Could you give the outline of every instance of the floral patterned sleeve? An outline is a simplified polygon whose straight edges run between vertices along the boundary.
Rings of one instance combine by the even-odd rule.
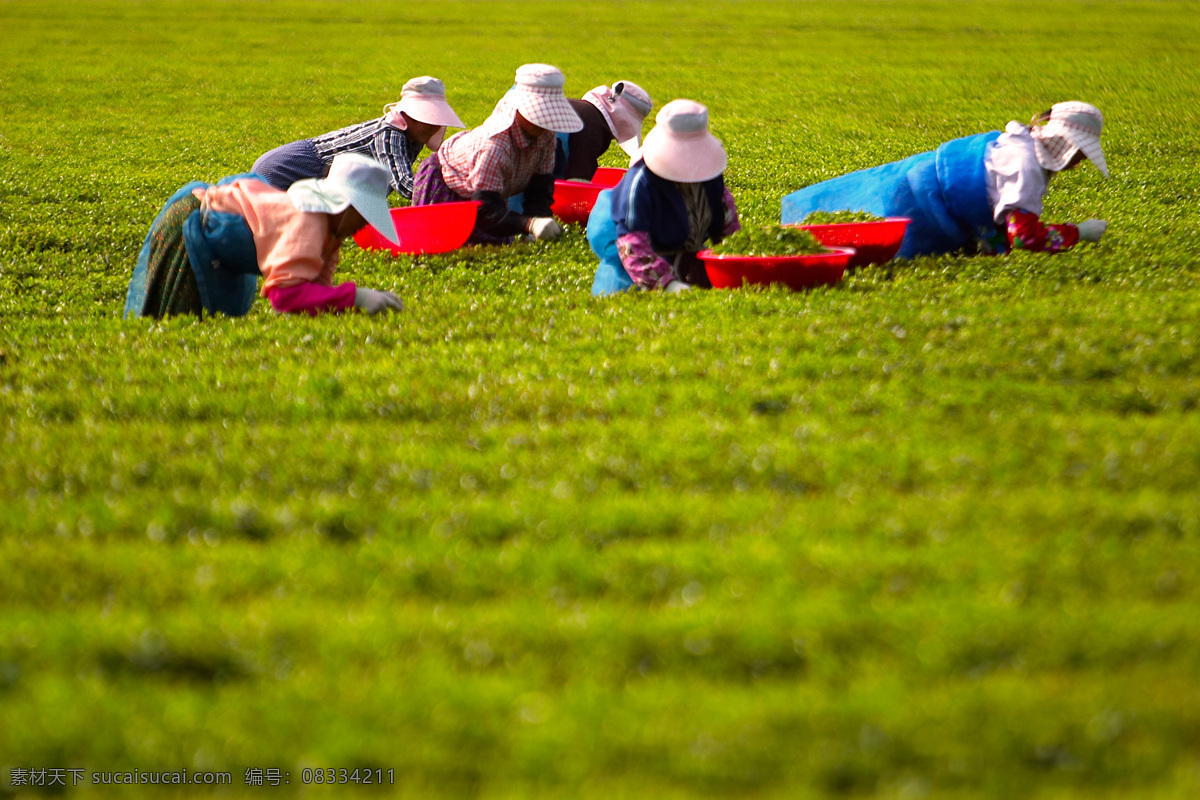
[[[1063,224],[1043,225],[1038,215],[1029,212],[1012,210],[1006,216],[1008,242],[1011,250],[1020,250],[1057,252],[1072,248],[1078,241],[1078,227],[1069,223]]]
[[[672,264],[658,255],[652,246],[649,233],[641,231],[632,231],[618,237],[617,242],[618,253],[623,266],[633,282],[641,288],[649,290],[666,287],[670,282],[678,278],[675,268]],[[726,186],[722,196],[724,217],[722,232],[722,239],[741,229],[740,221],[733,196]]]
[[[632,231],[619,236],[617,240],[618,253],[623,266],[633,282],[643,289],[663,288],[677,277],[673,265],[659,256],[652,247],[649,233],[642,231]]]

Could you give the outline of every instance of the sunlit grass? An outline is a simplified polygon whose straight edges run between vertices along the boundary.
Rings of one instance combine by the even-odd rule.
[[[48,767],[221,770],[282,767],[297,787],[304,766],[394,768],[396,794],[507,796],[1189,797],[1200,790],[1200,513],[1200,381],[1198,113],[1200,29],[1197,3],[323,3],[0,3],[0,769]],[[1088,166],[1053,181],[1047,219],[1108,218],[1105,241],[1067,254],[929,258],[861,271],[833,289],[590,297],[595,262],[579,229],[558,242],[397,260],[346,246],[342,277],[401,294],[408,310],[390,318],[275,316],[262,301],[242,319],[121,321],[123,295],[144,231],[165,197],[182,183],[244,171],[266,148],[376,115],[413,74],[440,76],[463,120],[479,124],[524,61],[557,63],[573,96],[622,77],[639,82],[661,104],[677,96],[705,101],[731,157],[727,177],[747,221],[776,221],[781,195],[807,183],[1023,119],[1061,99],[1086,99],[1105,111],[1109,181]]]

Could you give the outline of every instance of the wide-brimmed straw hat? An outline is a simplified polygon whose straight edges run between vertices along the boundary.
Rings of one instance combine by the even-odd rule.
[[[440,130],[427,143],[431,150],[437,150],[443,140],[446,126],[462,128],[466,126],[449,105],[446,99],[444,82],[428,75],[409,79],[403,86],[400,101],[389,105],[385,109],[388,123],[402,130],[406,129],[406,124],[401,114],[403,112],[413,119],[426,124],[440,126]]]
[[[727,164],[727,157],[723,146],[708,130],[708,109],[701,104],[691,100],[677,99],[664,106],[656,116],[656,125],[646,137],[640,152],[646,165],[654,174],[671,181],[691,183],[707,181],[723,174]]]
[[[1035,141],[1038,160],[1043,168],[1055,172],[1062,170],[1078,151],[1082,151],[1107,179],[1109,173],[1100,142],[1103,125],[1103,116],[1095,106],[1077,101],[1057,103],[1047,112],[1034,118],[1031,133]]]
[[[595,106],[602,114],[619,146],[631,157],[635,157],[639,152],[641,130],[645,119],[652,109],[652,101],[648,93],[639,86],[629,81],[617,81],[610,87],[601,85],[591,90],[584,95],[583,99]]]
[[[399,242],[387,201],[390,186],[388,170],[369,157],[355,153],[345,153],[334,156],[327,178],[305,179],[292,184],[287,193],[294,206],[302,211],[337,214],[352,206],[362,215],[364,219],[390,241],[395,244]]]
[[[583,123],[564,95],[565,76],[558,68],[544,64],[525,64],[516,71],[515,86],[509,95],[515,108],[525,119],[542,128],[558,133],[573,133],[582,129]]]

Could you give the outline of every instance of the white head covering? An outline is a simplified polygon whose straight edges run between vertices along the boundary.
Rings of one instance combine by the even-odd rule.
[[[398,245],[399,241],[387,201],[390,186],[388,170],[369,157],[355,153],[345,153],[334,156],[327,178],[305,179],[292,184],[287,193],[294,206],[301,211],[336,214],[352,206],[362,215],[364,219],[390,241]]]
[[[410,80],[403,85],[400,101],[385,107],[385,118],[388,124],[405,131],[407,124],[401,112],[417,121],[441,127],[427,143],[431,150],[437,150],[443,140],[446,126],[462,128],[466,127],[446,101],[444,82],[431,76],[421,76]]]
[[[1044,169],[1055,172],[1062,170],[1080,149],[1107,179],[1109,173],[1100,143],[1103,120],[1102,114],[1095,106],[1077,101],[1057,103],[1049,111],[1034,118],[1030,132],[1034,139],[1038,161]]]
[[[525,64],[516,71],[515,84],[498,103],[492,114],[481,127],[489,137],[507,130],[512,126],[517,110],[527,121],[552,132],[573,133],[582,129],[583,123],[564,95],[565,76],[558,68],[543,64]]]
[[[583,99],[595,106],[604,117],[612,134],[623,150],[632,157],[637,157],[640,146],[640,134],[645,119],[653,108],[650,96],[640,86],[628,81],[617,81],[611,88],[602,85],[591,90],[584,95]]]
[[[675,182],[695,183],[712,179],[723,173],[727,164],[727,157],[722,144],[708,132],[708,111],[706,107],[692,100],[676,99],[664,106],[656,116],[656,125],[646,137],[641,152],[645,164],[656,175]]]

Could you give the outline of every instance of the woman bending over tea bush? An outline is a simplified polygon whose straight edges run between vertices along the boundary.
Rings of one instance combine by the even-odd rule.
[[[490,117],[478,128],[457,133],[418,167],[412,201],[415,206],[474,200],[480,202],[476,225],[468,241],[480,244],[507,244],[520,235],[540,240],[554,240],[563,230],[552,214],[556,134],[579,131],[583,124],[563,93],[565,78],[559,69],[545,64],[527,64],[517,69],[514,87],[499,101]],[[521,211],[509,210],[508,199],[523,192],[524,198]]]
[[[465,127],[448,103],[443,82],[429,75],[410,79],[403,87],[400,100],[386,107],[383,116],[311,138],[298,140],[278,147],[262,155],[253,163],[252,172],[277,189],[285,191],[296,181],[327,176],[334,157],[344,153],[360,153],[384,164],[390,174],[390,188],[405,199],[411,199],[414,182],[413,164],[425,146],[435,152],[442,142],[447,127]]]
[[[1071,248],[1081,241],[1099,242],[1108,224],[1095,218],[1075,224],[1044,224],[1040,218],[1051,178],[1058,172],[1072,169],[1085,160],[1091,160],[1105,177],[1109,175],[1100,143],[1103,120],[1100,111],[1090,104],[1072,101],[1057,104],[1033,119],[1029,127],[1013,120],[1004,129],[953,140],[930,152],[818,183],[785,196],[782,203],[782,222],[798,223],[813,211],[860,210],[883,216],[912,218],[897,256],[907,258],[919,255],[945,253],[972,246],[984,253],[1001,253],[1019,249],[1054,252]]]
[[[299,181],[283,193],[254,176],[234,176],[214,185],[190,182],[171,197],[155,219],[143,245],[127,294],[125,315],[160,317],[178,314],[242,316],[254,303],[259,276],[265,279],[261,291],[277,311],[314,314],[356,307],[368,313],[404,308],[393,293],[356,287],[353,283],[332,284],[342,242],[369,223],[394,243],[399,243],[387,204],[388,172],[378,163],[357,153],[335,156],[327,178]]]
[[[605,295],[636,287],[676,292],[696,286],[712,288],[703,264],[696,255],[709,242],[717,243],[740,228],[736,205],[722,178],[728,160],[720,142],[708,132],[708,108],[689,100],[676,100],[662,107],[637,159],[616,187],[600,192],[589,218],[587,233],[590,246],[600,259],[592,289],[593,295]]]

